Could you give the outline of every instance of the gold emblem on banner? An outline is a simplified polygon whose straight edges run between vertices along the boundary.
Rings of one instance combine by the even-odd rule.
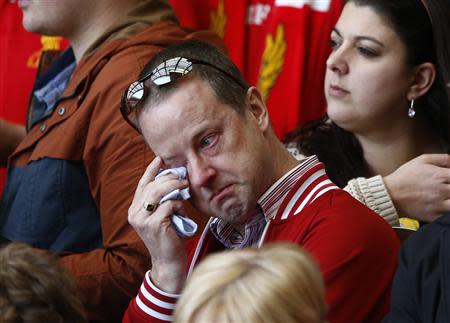
[[[42,48],[38,50],[31,54],[27,61],[27,67],[32,69],[36,69],[37,68],[39,63],[40,57],[43,51],[50,50],[60,50],[61,48],[61,42],[63,38],[61,37],[45,36],[41,36],[40,40],[42,45]]]
[[[210,15],[210,30],[214,32],[222,38],[224,38],[225,31],[225,27],[227,22],[227,18],[224,7],[224,0],[219,0],[217,10],[211,12]]]
[[[286,46],[287,46],[285,37],[284,26],[280,23],[277,27],[275,37],[270,34],[266,36],[265,48],[262,57],[260,70],[258,84],[258,88],[261,93],[264,100],[266,101],[270,93],[270,91],[275,84],[280,73],[281,73],[285,58]]]

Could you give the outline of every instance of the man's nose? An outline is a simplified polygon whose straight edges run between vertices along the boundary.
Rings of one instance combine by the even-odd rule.
[[[188,170],[188,174],[190,185],[198,188],[207,187],[216,174],[216,171],[208,159],[200,157],[196,157],[191,159],[187,166]]]

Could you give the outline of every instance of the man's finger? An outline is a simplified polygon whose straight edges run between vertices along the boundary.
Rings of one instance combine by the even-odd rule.
[[[171,200],[162,204],[158,207],[157,211],[152,214],[151,219],[153,223],[157,222],[161,230],[166,230],[170,228],[175,232],[175,231],[171,226],[171,216],[176,213],[181,212],[183,205],[182,201],[175,200]]]
[[[158,156],[157,155],[147,167],[144,173],[139,181],[137,186],[137,190],[141,190],[141,191],[145,188],[147,184],[154,180],[155,177],[162,165],[162,161],[160,157]]]
[[[151,203],[155,202],[159,203],[160,200],[167,194],[177,189],[183,189],[188,187],[188,181],[186,180],[170,179],[157,185],[152,185],[152,187],[148,189],[148,191],[144,193],[146,201]]]

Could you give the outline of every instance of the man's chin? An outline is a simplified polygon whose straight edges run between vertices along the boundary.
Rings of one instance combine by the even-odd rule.
[[[232,203],[232,201],[227,201],[218,208],[216,207],[212,207],[208,204],[203,207],[199,205],[192,201],[195,208],[203,214],[210,217],[220,218],[229,223],[237,225],[244,224],[248,221],[248,216],[245,211],[246,208],[240,203]]]
[[[239,206],[234,208],[229,208],[218,213],[219,214],[215,217],[218,217],[222,219],[231,224],[239,226],[240,225],[244,225],[248,220],[248,216],[245,211],[243,213],[243,208]]]

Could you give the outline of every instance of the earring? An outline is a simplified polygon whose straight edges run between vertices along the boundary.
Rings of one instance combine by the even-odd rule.
[[[415,100],[413,99],[412,98],[409,109],[408,110],[408,117],[410,118],[414,118],[414,117],[416,113],[414,106],[414,104]]]

